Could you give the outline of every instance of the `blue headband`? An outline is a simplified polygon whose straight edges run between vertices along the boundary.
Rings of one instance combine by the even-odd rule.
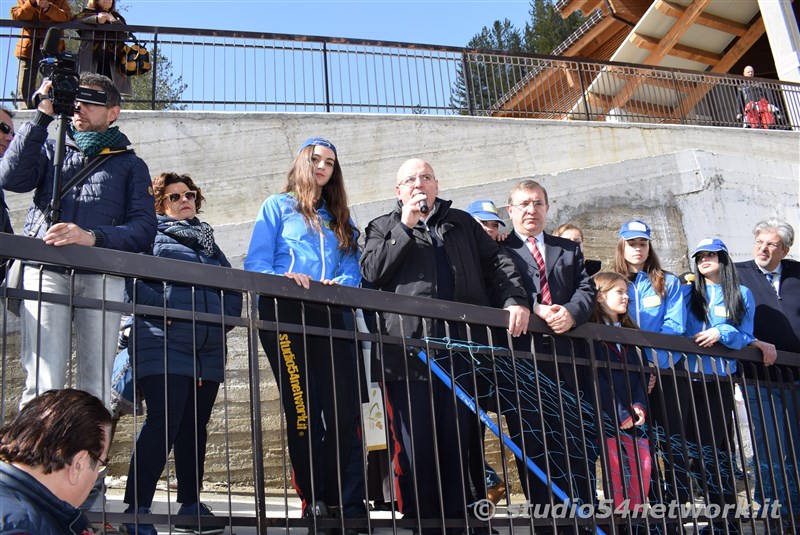
[[[330,141],[321,137],[312,137],[303,142],[298,151],[298,153],[308,146],[321,146],[326,147],[332,150],[336,156],[338,156],[336,148]]]

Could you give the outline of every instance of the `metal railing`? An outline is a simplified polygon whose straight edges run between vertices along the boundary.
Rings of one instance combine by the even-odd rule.
[[[551,56],[506,53],[442,46],[265,33],[134,26],[120,26],[120,31],[133,31],[152,54],[154,70],[134,81],[134,92],[127,100],[129,108],[206,110],[460,115],[724,126],[740,127],[744,125],[792,130],[800,126],[800,84],[734,76]],[[0,19],[0,48],[4,62],[0,102],[13,104],[12,92],[17,89],[17,65],[14,49],[24,23]],[[770,107],[748,118],[744,89],[755,84]],[[59,26],[65,29],[68,48],[77,49],[77,30],[88,28],[74,22]]]
[[[71,280],[90,271],[171,286],[181,285],[199,295],[204,288],[223,293],[241,292],[245,300],[241,317],[171,307],[122,301],[51,293],[42,288],[0,288],[0,302],[24,297],[34,309],[50,302],[65,305],[70,314],[83,310],[130,314],[165,330],[181,323],[195,332],[210,324],[229,331],[224,377],[209,425],[202,499],[213,504],[216,517],[202,519],[206,526],[227,526],[238,533],[266,533],[267,528],[311,527],[383,533],[422,528],[523,529],[569,527],[609,533],[639,525],[696,530],[711,522],[715,527],[774,533],[797,533],[798,510],[780,496],[797,492],[798,466],[796,436],[765,451],[753,443],[748,423],[769,421],[779,399],[766,395],[725,414],[717,407],[732,407],[737,387],[775,387],[784,403],[800,407],[800,393],[795,385],[800,355],[782,352],[763,378],[697,374],[678,363],[663,369],[604,359],[602,348],[625,344],[645,351],[658,346],[674,359],[699,349],[691,339],[591,324],[582,325],[563,338],[549,338],[543,322],[531,319],[532,334],[512,341],[505,330],[507,314],[495,309],[408,297],[369,290],[313,284],[308,292],[286,278],[79,246],[53,247],[29,238],[2,234],[0,256],[50,265]],[[380,511],[347,514],[347,495],[359,502],[396,501],[396,487],[380,485],[397,463],[393,418],[355,409],[358,428],[378,430],[380,446],[344,424],[347,394],[360,406],[381,400],[390,415],[398,406],[389,407],[391,383],[401,396],[431,396],[430,415],[411,413],[411,437],[427,425],[453,427],[455,436],[476,432],[446,451],[434,439],[432,452],[412,449],[411,458],[431,457],[430,471],[411,470],[412,502]],[[104,512],[90,514],[95,521],[152,523],[162,526],[196,523],[197,517],[176,516],[173,465],[168,464],[151,514],[124,514],[119,491],[109,490]],[[18,341],[14,318],[4,310],[0,313],[2,419],[6,421],[15,411],[23,381],[17,358]],[[301,504],[292,488],[292,461],[312,469],[326,463],[330,475],[325,496],[312,496],[345,515],[300,519]],[[647,400],[647,424],[630,431],[620,431],[620,420],[601,398],[632,391],[634,383],[647,384],[651,376],[656,380]],[[141,407],[119,421],[110,455],[110,487],[122,487],[143,415]],[[374,328],[387,313],[434,319],[438,327],[423,340],[391,336]],[[302,373],[304,360],[333,374],[329,381],[337,401],[325,408],[325,423],[313,418],[319,400],[302,396],[303,389],[316,389]],[[406,380],[391,379],[381,357],[394,349],[407,357],[407,366],[420,361],[428,379],[421,390]],[[750,347],[737,352],[710,347],[702,353],[737,358],[741,367],[760,367],[761,353]],[[455,511],[424,514],[423,495],[458,504]],[[276,377],[264,357],[264,349],[277,363],[280,356],[290,375]],[[484,481],[484,458],[493,466],[503,482],[495,487]],[[291,435],[308,442],[304,455],[297,456],[288,445]],[[690,427],[671,427],[674,414],[692,414]],[[312,428],[322,425],[331,442],[311,442]],[[286,407],[308,416],[300,433],[300,418],[288,418]],[[485,499],[491,487],[503,490],[496,504]],[[455,421],[442,421],[440,409],[448,407]],[[367,387],[377,382],[383,388],[372,398]],[[498,428],[506,434],[484,433],[483,427]],[[301,346],[287,344],[292,335],[303,341]],[[164,363],[171,361],[169,347],[164,347]],[[713,442],[707,442],[707,425],[713,429]],[[782,502],[773,508],[761,496]],[[453,458],[466,460],[453,470]],[[377,470],[377,491],[371,480]]]

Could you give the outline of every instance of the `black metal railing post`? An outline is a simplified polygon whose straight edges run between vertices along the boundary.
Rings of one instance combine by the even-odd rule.
[[[259,534],[266,535],[267,531],[266,514],[266,501],[262,421],[260,386],[258,319],[258,295],[251,290],[247,295],[247,301],[248,335],[247,339],[250,383],[249,387],[250,399],[252,450],[255,513],[257,530]]]
[[[323,42],[322,50],[323,54],[324,81],[326,113],[331,113],[330,99],[329,90],[329,81],[328,62],[327,43]]]
[[[467,104],[470,117],[475,115],[475,110],[472,86],[472,79],[466,52],[462,53],[462,69],[465,88],[465,97]]]
[[[156,29],[153,35],[153,57],[154,61],[152,67],[152,75],[151,100],[150,105],[152,110],[156,110],[155,104],[157,96],[157,89],[158,67],[160,59],[158,52],[158,29]]]

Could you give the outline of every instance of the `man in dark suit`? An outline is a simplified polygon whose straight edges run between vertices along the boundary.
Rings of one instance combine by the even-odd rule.
[[[592,417],[578,410],[575,394],[587,386],[583,366],[560,365],[556,367],[552,360],[552,355],[581,357],[584,353],[579,343],[566,337],[534,334],[532,351],[530,340],[515,343],[515,349],[532,352],[536,355],[535,363],[529,359],[516,359],[517,376],[521,379],[519,370],[529,368],[527,379],[538,378],[540,396],[522,397],[517,416],[506,414],[512,434],[522,437],[526,455],[550,475],[550,480],[572,498],[591,504],[594,498],[594,469],[593,438],[587,433],[593,426],[585,420]],[[527,180],[515,185],[509,196],[507,209],[514,228],[504,244],[522,278],[532,311],[546,322],[555,335],[563,334],[589,320],[594,306],[595,290],[585,269],[583,255],[577,242],[544,233],[549,205],[547,192],[538,182]],[[522,463],[520,472],[524,490],[532,503],[550,503],[551,489],[533,477]],[[554,496],[554,503],[562,501]]]
[[[800,375],[797,368],[773,366],[776,353],[768,351],[765,345],[774,344],[776,349],[800,353],[800,262],[785,259],[794,240],[794,229],[784,221],[773,218],[755,224],[754,231],[753,260],[735,263],[740,282],[751,290],[756,302],[754,334],[759,341],[752,344],[759,346],[764,354],[764,365],[749,362],[743,366],[757,463],[755,493],[755,500],[763,504],[765,499],[779,501],[782,514],[800,514],[800,495],[798,488],[796,463],[800,456],[800,435],[797,392],[800,385]]]

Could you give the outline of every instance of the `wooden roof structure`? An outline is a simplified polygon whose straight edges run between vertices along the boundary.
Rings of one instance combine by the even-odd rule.
[[[600,69],[577,71],[568,63],[569,57],[580,57],[639,65],[668,67],[698,72],[727,73],[766,31],[756,0],[562,0],[556,5],[564,18],[577,10],[589,15],[585,24],[569,39],[553,52],[565,62],[550,62],[534,69],[495,105],[492,115],[511,117],[568,118],[599,118],[619,112],[647,115],[655,109],[660,117],[679,117],[696,106],[710,90],[710,84],[682,84],[680,90],[663,77],[642,75],[634,68],[620,69],[608,66]]]

